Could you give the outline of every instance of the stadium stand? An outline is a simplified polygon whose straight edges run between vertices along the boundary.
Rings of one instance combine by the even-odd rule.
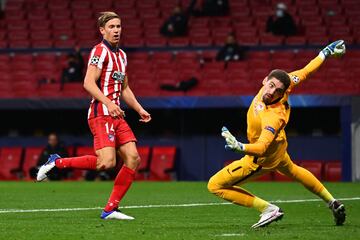
[[[142,160],[137,172],[135,179],[140,181],[144,180],[161,181],[168,181],[173,180],[175,162],[176,158],[176,147],[172,146],[163,147],[157,146],[152,147],[150,146],[139,146],[138,149],[139,154]],[[43,147],[2,147],[0,150],[0,180],[17,180],[21,179],[26,180],[32,180],[29,174],[29,170],[37,164],[38,159]],[[90,155],[95,155],[93,147],[89,146],[69,146],[67,148],[70,153],[76,153],[75,156]],[[83,178],[84,174],[84,170],[74,170],[69,180],[78,180]]]
[[[149,180],[158,181],[168,181],[173,180],[173,176],[175,164],[176,156],[176,147],[172,146],[154,146],[152,149],[152,155],[150,165],[150,171]]]
[[[20,167],[22,156],[23,151],[22,147],[2,147],[0,151],[0,179],[5,180],[14,180],[19,179],[20,173],[21,175]]]
[[[151,148],[148,146],[139,146],[137,149],[140,157],[141,159],[140,165],[137,170],[135,177],[135,180],[148,180],[150,162],[151,152]]]
[[[13,0],[6,2],[4,19],[0,19],[0,61],[4,64],[0,64],[0,98],[8,99],[23,98],[84,98],[88,97],[81,83],[70,83],[60,84],[60,78],[67,54],[75,46],[81,47],[86,61],[91,47],[100,40],[95,21],[98,12],[112,9],[121,15],[123,24],[122,47],[126,50],[129,62],[128,71],[131,86],[137,96],[147,97],[168,96],[210,96],[252,95],[256,92],[270,69],[281,68],[289,71],[303,66],[317,54],[319,46],[336,39],[343,38],[350,47],[345,57],[339,61],[329,60],[326,67],[315,74],[307,83],[295,90],[293,94],[317,94],[360,95],[360,84],[357,80],[360,73],[360,51],[357,46],[360,42],[360,4],[354,0],[284,0],[300,29],[299,35],[286,38],[275,37],[264,32],[266,19],[278,1],[229,0],[230,6],[230,15],[222,17],[191,17],[189,23],[189,34],[185,37],[169,39],[160,35],[159,30],[162,23],[167,18],[178,1],[144,0],[105,0],[101,1],[63,0]],[[249,46],[246,60],[224,64],[215,61],[217,51],[229,32],[234,32],[241,45]],[[174,159],[169,160],[169,166],[158,165],[156,169],[153,161],[159,161],[159,153],[148,159],[147,150],[138,149],[143,158],[143,164],[150,164],[142,166],[137,178],[146,179],[148,169],[150,179],[170,180],[170,176],[164,169],[173,169]],[[341,179],[341,163],[322,162],[320,168],[318,163],[306,167],[322,179],[329,181],[337,181]],[[1,179],[12,179],[18,177],[10,172],[23,164],[24,178],[28,179],[28,167],[35,161],[36,149],[26,148],[19,161],[5,167],[1,175]],[[200,83],[188,92],[173,92],[161,90],[160,85],[164,83],[173,84],[196,76]],[[258,180],[285,180],[284,176],[276,173]],[[94,154],[92,149],[83,150],[78,146],[74,151],[77,155]],[[0,150],[1,159],[6,158],[6,151]],[[190,0],[179,0],[184,5],[189,4]],[[74,178],[79,178],[82,173],[78,172]]]
[[[274,59],[266,56],[268,51],[250,51],[250,55],[264,52],[263,62],[252,62],[251,57],[246,62],[250,63],[253,69],[268,65],[291,69],[300,66],[310,58],[302,59],[303,51],[301,47],[307,45],[322,45],[332,40],[340,38],[345,39],[348,45],[359,44],[360,8],[356,1],[345,0],[293,1],[284,1],[302,31],[299,35],[286,38],[276,37],[265,33],[265,27],[266,18],[271,12],[277,1],[229,1],[231,10],[229,16],[217,17],[191,17],[189,24],[189,35],[185,37],[168,39],[160,35],[159,28],[178,1],[141,0],[123,1],[108,0],[104,2],[90,1],[49,1],[15,0],[6,2],[4,19],[0,20],[0,25],[5,27],[0,32],[1,48],[22,49],[28,48],[35,53],[41,49],[59,49],[58,53],[34,54],[13,53],[9,54],[0,54],[1,58],[10,58],[9,66],[28,73],[32,72],[31,76],[16,76],[27,82],[31,81],[33,86],[29,84],[17,84],[10,87],[15,90],[10,92],[4,87],[0,88],[1,98],[39,96],[44,98],[59,97],[84,97],[86,93],[76,94],[80,86],[65,86],[54,94],[53,90],[58,89],[58,85],[44,86],[38,87],[37,83],[41,78],[52,79],[58,82],[63,65],[59,63],[66,54],[61,54],[61,52],[78,45],[87,50],[100,40],[94,21],[97,13],[102,10],[113,9],[121,14],[124,24],[122,45],[125,49],[130,48],[143,49],[141,54],[148,55],[147,47],[158,48],[171,47],[165,54],[172,55],[172,48],[181,48],[175,53],[180,53],[189,49],[195,53],[197,48],[212,47],[220,46],[229,32],[234,32],[241,44],[252,47],[263,46],[285,46],[296,47],[286,58],[292,56],[292,61],[281,60],[278,55],[281,51],[276,51]],[[335,92],[339,94],[355,95],[360,93],[360,84],[345,74],[340,65],[336,64],[332,69],[340,74],[325,74],[330,83],[328,86],[319,86],[314,82],[298,93],[309,93],[326,94]],[[140,73],[143,69],[136,60],[136,55],[140,53],[128,51],[129,65],[129,74],[142,84],[144,74]],[[159,83],[163,82],[167,75],[157,72],[160,68],[153,64],[157,56],[156,52],[150,56],[146,56],[141,66],[149,65],[153,66],[148,73],[155,76],[161,76]],[[234,87],[225,86],[217,84],[223,82],[220,77],[219,82],[211,82],[218,87],[222,95],[254,94],[254,88],[238,91],[233,91]],[[138,92],[140,96],[155,96],[160,93],[168,95],[183,95],[175,92],[161,92],[158,85],[151,88],[142,87]],[[214,95],[211,88],[206,88],[200,84],[189,95]],[[358,58],[347,57],[343,61],[346,68],[358,63]],[[266,71],[253,72],[250,76],[260,83]],[[180,54],[176,54],[170,61],[185,63]],[[186,68],[183,67],[171,76],[177,80]],[[185,6],[189,5],[190,0],[182,0],[181,3]],[[43,55],[50,56],[46,61],[40,61]],[[206,78],[210,75],[205,72],[201,74]],[[0,72],[6,71],[5,67],[1,67]],[[316,53],[312,50],[311,57]],[[200,72],[207,71],[204,67]],[[311,89],[317,89],[312,93]],[[23,55],[27,55],[23,60]]]
[[[324,163],[324,180],[327,181],[335,182],[337,181],[341,181],[341,175],[342,169],[341,162],[339,161],[330,161],[332,162],[328,162]]]
[[[29,172],[32,167],[36,166],[39,159],[39,157],[43,149],[43,147],[28,147],[24,149],[25,153],[24,154],[24,158],[22,167],[23,177],[26,180],[31,180],[30,172]]]
[[[314,176],[320,180],[322,180],[323,172],[323,162],[321,161],[312,160],[308,160],[306,161],[300,161],[300,166],[308,170],[312,173],[314,174]]]

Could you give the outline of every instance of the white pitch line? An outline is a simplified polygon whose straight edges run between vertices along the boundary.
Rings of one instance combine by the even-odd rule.
[[[245,236],[245,234],[243,233],[226,233],[222,234],[214,235],[216,237],[226,237],[241,236]]]
[[[0,214],[3,213],[24,213],[45,212],[56,212],[77,211],[100,210],[104,208],[100,207],[90,207],[88,208],[70,208],[48,209],[0,209]],[[155,205],[142,205],[126,206],[122,206],[119,208],[124,209],[130,209],[153,208],[162,208],[185,207],[191,207],[221,205],[228,205],[233,204],[228,202],[224,202],[222,203],[199,203],[181,204],[177,204]],[[273,203],[295,203],[314,202],[323,201],[320,199],[300,199],[296,200],[278,200],[270,201]],[[360,200],[360,197],[354,197],[350,198],[340,198],[337,200],[345,201]]]

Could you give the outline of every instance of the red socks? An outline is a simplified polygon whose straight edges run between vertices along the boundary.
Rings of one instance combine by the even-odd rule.
[[[135,171],[123,165],[115,179],[114,186],[110,197],[106,206],[104,210],[107,212],[111,211],[118,207],[118,205],[121,200],[126,193],[132,183],[134,179],[135,173]]]
[[[120,170],[115,179],[113,189],[107,204],[104,210],[108,212],[118,207],[119,203],[131,185],[134,179],[135,175],[135,171],[129,168],[124,165]],[[97,157],[95,156],[87,155],[85,156],[69,158],[60,158],[55,161],[56,167],[61,168],[87,169],[88,170],[96,170],[97,162]]]
[[[84,155],[86,156],[67,158],[60,158],[55,161],[55,164],[57,168],[68,168],[81,169],[92,170],[96,170],[97,162],[97,158],[96,156],[88,155]]]

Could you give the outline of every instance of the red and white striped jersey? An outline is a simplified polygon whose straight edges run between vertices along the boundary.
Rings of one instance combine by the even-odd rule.
[[[91,51],[88,62],[88,66],[93,65],[97,67],[102,70],[100,78],[97,82],[99,88],[105,96],[109,98],[113,102],[118,105],[120,105],[121,88],[126,74],[127,58],[125,52],[121,49],[112,47],[106,40],[104,40],[94,47]],[[88,112],[88,119],[90,119],[98,116],[109,115],[107,107],[93,97]]]

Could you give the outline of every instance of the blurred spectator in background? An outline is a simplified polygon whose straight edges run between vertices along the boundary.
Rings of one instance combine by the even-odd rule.
[[[224,45],[217,54],[216,59],[218,61],[226,61],[224,62],[231,61],[236,61],[243,60],[245,57],[245,52],[246,50],[244,46],[239,45],[233,33],[229,33],[227,37]]]
[[[68,55],[67,62],[67,66],[63,69],[61,79],[61,84],[63,85],[64,83],[71,82],[82,82],[84,77],[83,74],[84,65],[84,61],[79,48],[77,46],[74,51]]]
[[[61,154],[61,156],[68,157],[68,152],[63,144],[59,140],[58,135],[55,133],[50,133],[48,136],[48,143],[46,147],[45,147],[40,155],[36,166],[30,169],[30,176],[35,179],[38,170],[40,166],[42,166],[48,159],[51,153],[52,154]],[[69,169],[61,169],[55,168],[48,174],[48,178],[51,180],[58,180],[66,178],[69,176]]]
[[[195,77],[191,77],[190,79],[182,80],[175,84],[161,84],[160,87],[162,90],[173,91],[181,91],[186,92],[195,87],[198,83],[198,79]]]
[[[297,30],[296,24],[295,23],[292,17],[287,11],[287,6],[283,3],[277,3],[274,15],[269,16],[268,20],[267,21],[266,30],[267,32],[271,32],[275,35],[282,36],[291,36],[296,34]]]
[[[202,15],[205,16],[224,16],[228,14],[229,12],[229,5],[228,0],[203,0],[202,5]]]
[[[165,21],[160,30],[160,33],[165,36],[170,37],[174,37],[183,36],[187,35],[188,27],[188,15],[187,11],[185,12],[180,5],[179,5],[174,8],[172,15]]]

